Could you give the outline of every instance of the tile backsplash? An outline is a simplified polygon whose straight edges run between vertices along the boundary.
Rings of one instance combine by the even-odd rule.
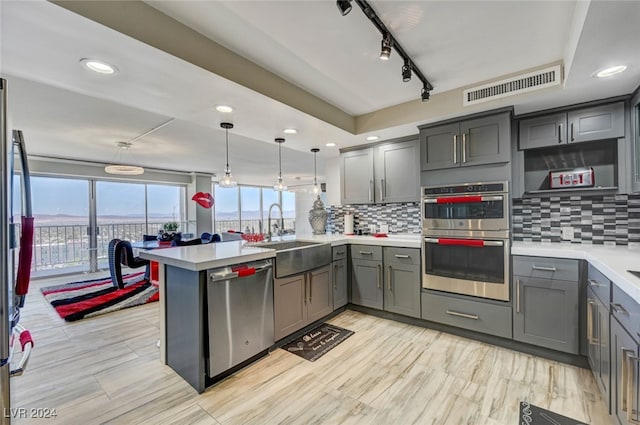
[[[620,195],[586,196],[565,196],[545,198],[530,198],[514,199],[512,206],[512,233],[514,241],[553,242],[561,242],[561,228],[567,226],[573,227],[574,233],[573,243],[640,246],[640,194]]]
[[[419,234],[421,230],[420,204],[417,201],[412,203],[369,204],[363,205],[347,205],[343,206],[339,205],[327,207],[328,214],[327,227],[327,232],[340,234],[344,232],[344,215],[345,211],[352,211],[354,215],[354,230],[363,229],[368,230],[370,225],[375,225],[378,232],[381,224],[385,224],[389,226],[389,233],[412,233]]]

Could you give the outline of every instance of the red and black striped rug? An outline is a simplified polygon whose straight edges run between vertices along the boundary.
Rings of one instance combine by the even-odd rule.
[[[144,278],[144,272],[138,272],[123,276],[125,286],[122,290],[114,286],[110,277],[41,288],[44,297],[54,308],[61,317],[70,322],[148,303],[158,301],[159,297],[158,287]]]

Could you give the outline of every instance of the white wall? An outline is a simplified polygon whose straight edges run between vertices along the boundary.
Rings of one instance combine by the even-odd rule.
[[[326,189],[326,197],[325,206],[336,205],[341,205],[340,194],[340,158],[338,157],[326,159],[325,163]]]

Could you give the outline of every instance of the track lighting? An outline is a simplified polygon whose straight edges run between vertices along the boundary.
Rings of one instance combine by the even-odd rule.
[[[409,82],[411,79],[411,70],[410,61],[407,57],[407,59],[405,59],[404,64],[402,68],[402,74],[403,82]]]
[[[427,87],[426,86],[422,88],[421,94],[421,98],[422,102],[428,102],[430,97],[430,93]]]
[[[347,15],[351,10],[352,9],[351,0],[336,0],[336,4],[339,10],[342,15],[343,16]]]
[[[391,52],[392,42],[390,36],[388,32],[383,38],[381,44],[380,60],[385,60],[385,61],[389,60],[389,59]]]

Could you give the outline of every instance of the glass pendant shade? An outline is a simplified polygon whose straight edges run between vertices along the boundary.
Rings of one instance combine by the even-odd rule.
[[[285,138],[276,138],[274,142],[278,143],[279,163],[279,172],[277,180],[273,188],[275,192],[276,191],[285,191],[287,190],[287,186],[284,182],[282,176],[282,172],[281,149],[281,145],[285,142]]]
[[[220,187],[227,188],[237,187],[237,182],[234,180],[230,170],[228,156],[229,158],[228,135],[228,130],[233,128],[233,124],[231,123],[224,122],[219,125],[225,129],[226,151],[226,164],[223,177],[218,184]]]

